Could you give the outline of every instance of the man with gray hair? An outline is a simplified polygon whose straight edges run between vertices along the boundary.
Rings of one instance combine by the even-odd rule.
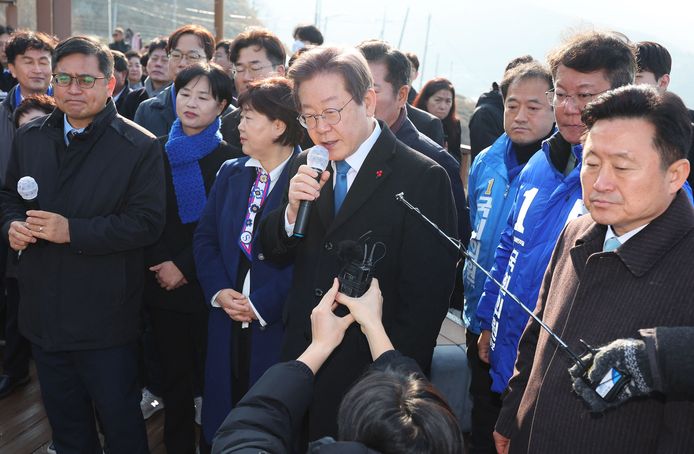
[[[306,164],[306,154],[299,155],[292,165],[286,203],[266,218],[260,233],[267,260],[294,262],[293,286],[284,308],[285,332],[282,355],[284,360],[296,358],[311,342],[311,312],[339,275],[344,263],[341,258],[349,258],[348,245],[360,240],[374,250],[375,270],[384,297],[382,319],[387,332],[397,349],[416,360],[424,371],[428,369],[454,281],[457,252],[424,222],[396,200],[395,195],[401,193],[450,236],[456,236],[456,214],[448,177],[444,169],[428,158],[400,143],[384,123],[374,118],[377,100],[369,67],[363,56],[356,51],[329,47],[319,47],[308,51],[299,57],[289,71],[302,124],[316,144],[326,148],[332,162],[321,175]],[[356,325],[347,330],[344,340],[316,377],[314,398],[308,416],[309,440],[336,434],[337,409],[344,394],[371,362],[367,340]],[[303,239],[293,234],[301,201],[313,201]]]

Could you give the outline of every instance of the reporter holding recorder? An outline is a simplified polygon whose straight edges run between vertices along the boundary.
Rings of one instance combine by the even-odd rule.
[[[306,452],[317,453],[395,453],[410,452],[414,446],[419,454],[464,454],[463,439],[456,418],[443,398],[426,378],[415,361],[395,350],[381,321],[383,300],[377,279],[373,280],[367,292],[360,298],[351,298],[337,291],[339,284],[336,278],[332,286],[311,313],[312,342],[296,360],[277,364],[267,371],[229,415],[215,437],[213,452],[223,454],[247,452],[291,452],[300,422],[314,394],[313,387],[314,378],[336,348],[340,347],[346,330],[356,321],[367,340],[373,361],[366,372],[348,392],[340,406],[337,422],[339,429],[338,442],[329,436],[312,442]],[[333,313],[339,305],[343,305],[351,311],[343,318]]]

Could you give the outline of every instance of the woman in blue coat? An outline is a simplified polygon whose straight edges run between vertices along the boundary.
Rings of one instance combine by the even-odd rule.
[[[210,445],[216,431],[232,408],[266,369],[278,362],[283,330],[281,317],[283,305],[290,287],[292,268],[269,263],[265,259],[257,234],[257,227],[265,215],[281,204],[283,194],[288,183],[288,163],[299,151],[298,145],[303,134],[291,96],[291,82],[283,78],[272,78],[253,83],[238,99],[242,110],[239,130],[243,151],[248,157],[227,161],[220,170],[197,228],[194,239],[194,253],[198,277],[211,308],[208,324],[208,347],[206,361],[202,420],[204,437]]]

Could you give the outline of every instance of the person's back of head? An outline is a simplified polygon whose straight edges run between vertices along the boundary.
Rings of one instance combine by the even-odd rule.
[[[338,436],[341,441],[357,441],[384,454],[407,452],[421,454],[458,454],[463,452],[463,438],[456,418],[444,399],[428,380],[421,376],[392,367],[388,367],[384,370],[376,370],[368,373],[352,387],[343,400],[338,413]]]
[[[670,53],[665,47],[658,43],[649,41],[636,43],[636,55],[637,71],[635,80],[636,84],[648,84],[657,88],[661,93],[667,90],[670,80],[670,75],[672,64],[672,59]]]
[[[295,28],[293,34],[294,39],[302,42],[306,44],[310,44],[318,46],[322,45],[324,42],[324,38],[322,34],[318,28],[314,25],[300,25]]]
[[[532,56],[528,54],[525,55],[513,58],[506,66],[504,72],[505,73],[518,66],[529,63],[533,62],[534,60]]]

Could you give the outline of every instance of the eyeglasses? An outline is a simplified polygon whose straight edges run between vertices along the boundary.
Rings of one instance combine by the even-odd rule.
[[[106,79],[106,77],[97,77],[89,75],[82,75],[72,76],[69,74],[61,73],[53,74],[53,83],[58,86],[63,87],[67,87],[71,85],[73,80],[75,80],[80,88],[84,89],[88,89],[92,88],[95,84],[96,80],[102,79]]]
[[[318,119],[321,118],[329,125],[337,125],[341,120],[341,113],[353,99],[352,96],[340,109],[330,108],[324,110],[319,114],[300,114],[297,118],[299,122],[304,128],[309,129],[316,128],[318,124]]]
[[[232,72],[234,75],[239,74],[243,75],[247,72],[252,77],[253,77],[263,70],[275,66],[272,64],[262,66],[260,65],[254,65],[246,67],[239,65],[232,65]]]
[[[183,53],[179,51],[173,50],[175,51],[170,52],[168,56],[171,60],[177,61],[181,60],[185,57],[189,62],[195,62],[202,59],[202,55],[194,51],[189,52],[187,53]]]
[[[569,95],[565,93],[556,91],[553,89],[546,92],[547,99],[550,105],[554,107],[558,107],[565,104],[570,99],[579,110],[583,110],[586,105],[596,97],[609,90],[604,90],[597,93],[578,93],[573,95]]]
[[[167,64],[169,60],[169,57],[164,55],[160,56],[151,56],[148,60],[154,63],[160,62],[164,64]]]

